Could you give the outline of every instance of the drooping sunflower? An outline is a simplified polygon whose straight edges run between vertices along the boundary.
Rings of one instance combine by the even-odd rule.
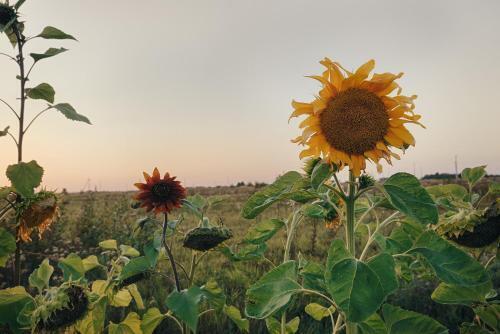
[[[148,211],[153,211],[156,213],[169,213],[175,208],[181,207],[182,201],[186,196],[186,189],[181,185],[180,181],[177,181],[175,176],[171,177],[169,173],[165,173],[162,179],[157,168],[155,168],[153,172],[152,176],[144,172],[144,176],[146,183],[136,183],[135,185],[140,191],[133,197],[140,202],[140,206],[144,208]]]
[[[17,19],[17,15],[13,7],[10,6],[6,4],[0,2],[0,32],[2,31]]]
[[[303,134],[291,141],[308,147],[300,153],[300,158],[311,157],[321,157],[341,169],[348,166],[356,177],[366,168],[366,160],[374,161],[379,172],[382,168],[379,162],[382,158],[391,164],[391,157],[399,159],[398,155],[390,150],[392,148],[405,149],[415,144],[414,138],[405,126],[408,122],[423,125],[418,122],[421,116],[414,113],[416,95],[408,96],[401,95],[401,87],[395,82],[404,74],[376,73],[369,79],[368,78],[375,65],[374,59],[369,61],[360,67],[353,73],[346,70],[338,63],[326,58],[320,62],[326,69],[321,76],[309,76],[323,84],[318,96],[310,103],[292,101],[294,111],[289,118],[307,115],[306,119],[299,124]]]
[[[19,219],[18,237],[24,242],[31,242],[31,234],[35,228],[38,230],[39,239],[42,235],[52,225],[59,215],[59,209],[57,199],[54,193],[47,191],[42,191],[37,194],[35,198],[26,201],[20,209],[18,213]]]

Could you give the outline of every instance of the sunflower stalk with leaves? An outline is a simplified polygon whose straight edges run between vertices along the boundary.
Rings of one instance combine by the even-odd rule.
[[[28,61],[26,48],[29,42],[35,39],[60,40],[76,40],[74,37],[52,26],[47,26],[37,35],[29,36],[25,35],[25,21],[19,20],[22,16],[19,10],[26,0],[18,0],[13,6],[7,2],[0,2],[0,33],[7,37],[6,41],[15,49],[14,55],[7,52],[0,52],[0,56],[4,57],[16,64],[18,71],[16,78],[19,82],[19,104],[17,108],[1,97],[0,101],[7,111],[12,114],[17,124],[17,132],[12,132],[9,124],[0,131],[0,137],[9,136],[15,144],[17,151],[17,164],[9,165],[5,173],[12,184],[8,187],[0,188],[0,199],[4,205],[0,210],[0,219],[6,215],[8,211],[16,211],[16,239],[15,246],[7,248],[7,252],[0,253],[0,264],[4,265],[4,258],[8,256],[10,252],[15,252],[13,275],[13,281],[15,285],[19,285],[21,281],[21,244],[31,240],[29,234],[33,229],[37,228],[41,234],[52,222],[55,218],[56,204],[52,206],[52,214],[47,210],[41,210],[40,215],[45,215],[43,220],[35,214],[30,221],[22,221],[20,211],[21,207],[26,209],[26,202],[32,202],[41,195],[35,194],[35,190],[41,183],[44,170],[35,160],[24,162],[23,151],[26,133],[34,125],[35,121],[48,112],[54,110],[58,111],[71,120],[90,124],[89,119],[79,113],[68,103],[55,103],[55,90],[49,83],[43,83],[29,87],[31,73],[39,62],[65,52],[69,50],[62,47],[58,48],[50,48],[42,53],[28,53],[32,61]],[[46,101],[47,105],[29,119],[26,105],[28,100]],[[9,233],[2,229],[1,235],[9,239],[8,243],[12,245],[12,237]],[[31,208],[33,214],[35,209]]]
[[[370,75],[375,61],[369,61],[354,72],[347,71],[338,63],[326,58],[320,63],[327,69],[320,75],[311,77],[321,82],[322,88],[315,100],[310,103],[293,102],[294,111],[292,117],[307,116],[300,124],[303,134],[292,141],[307,147],[300,154],[301,158],[312,157],[306,164],[305,173],[290,171],[281,176],[272,184],[251,196],[242,210],[242,217],[253,220],[278,201],[292,203],[293,211],[290,217],[259,221],[250,228],[243,242],[243,249],[250,248],[252,257],[245,258],[228,250],[222,251],[234,261],[265,259],[266,242],[284,229],[285,233],[283,261],[265,274],[247,290],[245,312],[248,317],[265,320],[270,333],[283,334],[300,332],[300,317],[289,319],[287,310],[295,298],[305,294],[315,296],[316,301],[306,306],[305,312],[317,321],[330,317],[332,334],[345,329],[346,334],[365,333],[448,333],[447,328],[428,316],[400,308],[387,303],[388,297],[397,290],[400,280],[409,280],[422,274],[434,276],[441,282],[432,295],[436,302],[486,306],[492,296],[491,279],[484,266],[455,244],[435,232],[439,220],[438,207],[429,193],[415,176],[407,173],[397,173],[380,183],[363,173],[369,160],[381,170],[381,159],[391,163],[392,158],[400,159],[393,149],[406,150],[416,142],[404,124],[419,124],[420,116],[414,113],[416,96],[403,96],[396,80],[402,76],[388,73]],[[340,219],[342,238],[336,237],[332,242],[324,264],[318,263],[301,255],[294,259],[290,251],[298,228],[309,218],[328,221],[329,208],[333,208]],[[340,183],[340,171],[348,169],[348,180],[344,183]],[[497,330],[491,325],[486,325],[485,330]],[[457,291],[467,291],[466,297]]]

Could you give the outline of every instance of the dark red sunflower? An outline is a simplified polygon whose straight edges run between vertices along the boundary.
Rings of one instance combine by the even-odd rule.
[[[167,171],[162,179],[157,167],[153,172],[152,176],[144,172],[144,176],[146,183],[136,183],[135,185],[140,191],[133,197],[140,202],[140,206],[144,208],[148,211],[153,211],[156,213],[168,213],[174,209],[181,207],[182,203],[181,201],[186,197],[186,189],[181,185],[180,181],[177,181],[175,176],[171,177]]]

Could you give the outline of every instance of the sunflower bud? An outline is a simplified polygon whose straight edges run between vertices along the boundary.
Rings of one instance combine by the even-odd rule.
[[[229,239],[233,236],[232,232],[229,229],[221,227],[198,227],[189,231],[186,235],[183,244],[184,247],[200,251],[206,251],[214,248],[223,242]]]
[[[0,31],[4,29],[17,19],[17,15],[13,7],[7,5],[2,3],[0,3]]]
[[[367,174],[363,173],[359,178],[359,189],[365,189],[374,185],[375,183],[375,179],[371,176]]]

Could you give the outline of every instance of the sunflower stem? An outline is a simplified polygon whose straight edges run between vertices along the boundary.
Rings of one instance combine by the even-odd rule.
[[[164,212],[164,218],[162,234],[162,245],[164,248],[166,252],[172,267],[177,292],[181,292],[181,286],[175,260],[171,251],[171,250],[166,241],[166,234],[168,223],[168,214]]]
[[[350,171],[349,174],[348,193],[346,197],[346,244],[347,250],[351,253],[353,257],[356,257],[355,244],[355,236],[354,232],[355,222],[355,212],[356,190],[355,177],[352,171]],[[347,322],[347,317],[343,317],[346,319],[345,323],[346,325],[346,334],[357,334],[357,325],[348,321]]]

